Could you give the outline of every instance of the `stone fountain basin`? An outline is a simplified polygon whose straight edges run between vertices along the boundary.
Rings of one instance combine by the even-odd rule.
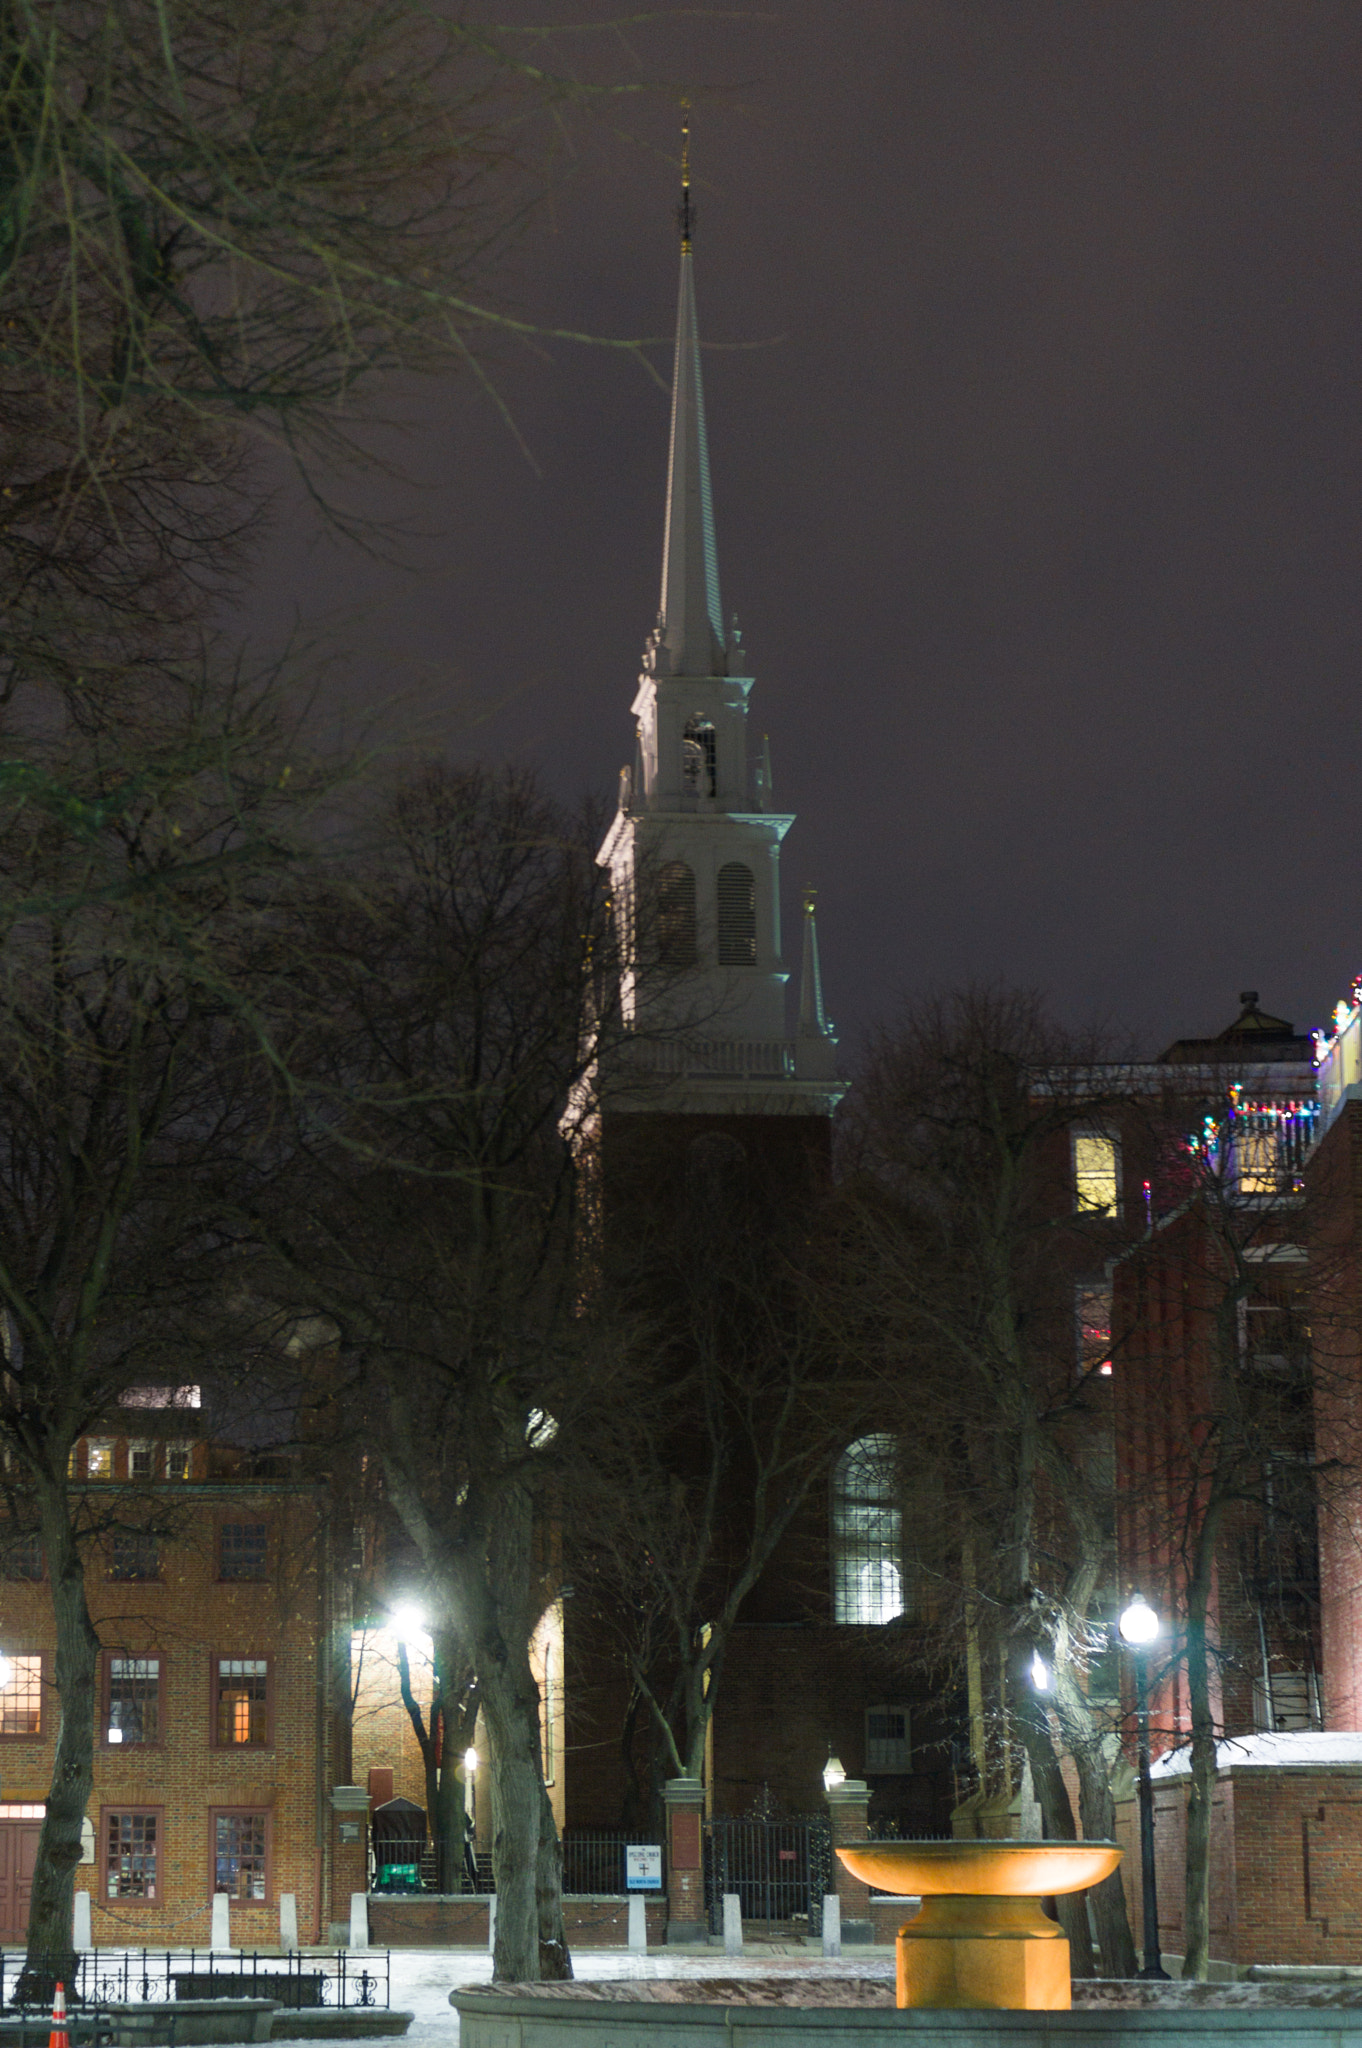
[[[1095,1885],[1117,1868],[1123,1852],[1115,1843],[964,1840],[931,1842],[872,1842],[838,1847],[837,1856],[861,1881],[890,1893],[923,1897],[958,1896],[1023,1899],[1062,1895]]]

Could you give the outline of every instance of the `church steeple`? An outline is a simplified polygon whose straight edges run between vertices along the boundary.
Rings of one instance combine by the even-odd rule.
[[[680,277],[673,380],[669,465],[660,604],[654,665],[657,673],[703,677],[723,675],[725,640],[718,574],[691,247],[691,210],[687,126],[683,143]]]
[[[836,1072],[836,1044],[822,1016],[814,936],[799,1035],[790,1036],[780,920],[779,854],[793,817],[773,810],[769,752],[748,760],[748,707],[753,681],[738,631],[726,637],[721,613],[694,287],[688,162],[683,158],[680,282],[673,384],[660,614],[648,640],[633,706],[636,744],[633,766],[622,771],[619,811],[598,857],[611,871],[626,963],[621,1004],[630,1036],[613,1074],[601,1078],[615,1111],[828,1116],[844,1090]]]

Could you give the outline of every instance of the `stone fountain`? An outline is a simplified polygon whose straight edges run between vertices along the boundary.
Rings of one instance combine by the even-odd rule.
[[[1085,1890],[1115,1871],[1124,1852],[1115,1844],[1102,1842],[961,1840],[928,1842],[873,1842],[838,1848],[836,1854],[861,1881],[895,1894],[921,1896],[921,1910],[897,1935],[897,2003],[899,2007],[1065,2010],[1071,2008],[1070,1947],[1058,1924],[1041,1912],[1040,1899]]]

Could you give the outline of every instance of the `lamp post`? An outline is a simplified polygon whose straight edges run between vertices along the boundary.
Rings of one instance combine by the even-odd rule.
[[[1153,1797],[1150,1764],[1148,1676],[1148,1652],[1160,1632],[1160,1617],[1138,1592],[1119,1618],[1119,1633],[1132,1652],[1136,1691],[1138,1744],[1138,1782],[1140,1817],[1144,1965],[1139,1973],[1142,1978],[1166,1980],[1168,1975],[1161,1965],[1155,1862]]]

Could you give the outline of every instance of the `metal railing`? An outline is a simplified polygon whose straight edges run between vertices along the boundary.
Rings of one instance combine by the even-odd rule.
[[[563,1891],[565,1895],[623,1896],[627,1894],[625,1851],[628,1846],[649,1844],[657,1840],[657,1835],[619,1829],[595,1829],[568,1827],[563,1833]]]
[[[50,2010],[50,1990],[44,1988],[30,1998],[27,1985],[48,1986],[59,1977],[65,1982],[68,2007],[75,2010],[193,1998],[269,1998],[285,2008],[387,2008],[390,2003],[390,1959],[387,1950],[366,1951],[358,1957],[344,1951],[310,1954],[298,1952],[96,1949],[77,1955],[73,1972],[68,1958],[26,1958],[22,1952],[0,1953],[0,2009],[36,2010],[40,2001]]]

